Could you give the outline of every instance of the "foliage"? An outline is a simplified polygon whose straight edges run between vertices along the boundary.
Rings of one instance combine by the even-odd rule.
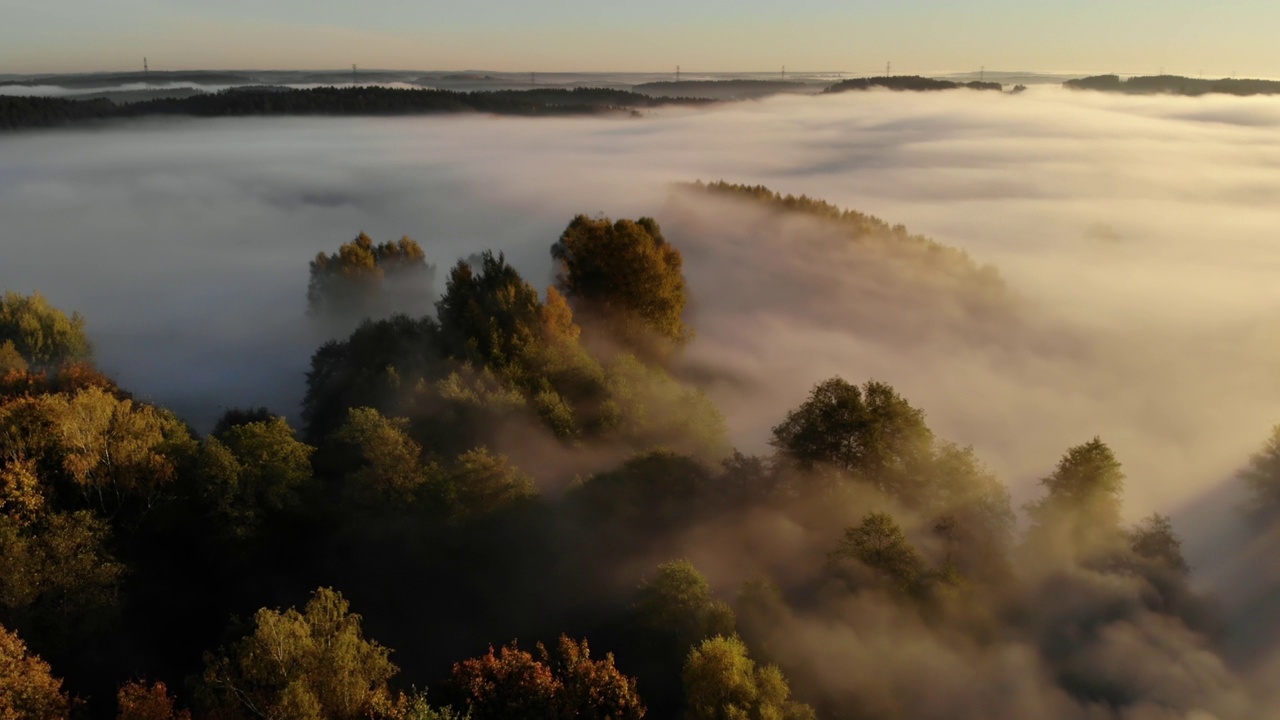
[[[0,344],[9,345],[29,364],[38,367],[47,367],[89,359],[91,355],[91,346],[84,332],[84,320],[77,312],[69,316],[52,306],[39,292],[28,296],[7,291],[0,299]],[[6,364],[12,369],[15,364],[10,351]]]
[[[157,682],[150,684],[140,681],[129,681],[120,688],[117,694],[118,720],[192,720],[189,710],[176,708],[174,699],[164,682]]]
[[[1143,560],[1157,565],[1180,576],[1187,577],[1190,572],[1190,567],[1184,557],[1181,548],[1182,543],[1175,533],[1169,516],[1155,513],[1144,519],[1128,532],[1130,548],[1135,555]]]
[[[836,93],[854,90],[868,90],[874,88],[882,88],[900,91],[932,91],[962,89],[987,90],[1002,91],[1001,83],[974,81],[962,83],[917,76],[881,76],[879,77],[857,78],[843,80],[827,88],[824,93]]]
[[[387,681],[398,671],[389,658],[390,650],[363,636],[360,616],[349,612],[349,604],[340,593],[328,588],[317,588],[303,611],[261,609],[255,614],[253,633],[206,657],[201,686],[203,700],[210,711],[228,719],[266,718],[284,720],[357,720],[388,701]]]
[[[453,683],[461,694],[471,717],[476,720],[639,720],[646,712],[636,691],[636,681],[617,671],[612,653],[593,661],[586,639],[577,642],[561,634],[553,656],[540,642],[537,647],[538,657],[519,649],[516,643],[503,647],[496,655],[492,646],[485,656],[464,661],[453,666]]]
[[[1120,524],[1121,496],[1125,476],[1112,450],[1096,436],[1086,443],[1070,448],[1059,461],[1053,473],[1039,481],[1048,490],[1045,497],[1026,506],[1034,524],[1031,530],[1032,539],[1040,546],[1068,556],[1086,557],[1110,551],[1124,540]]]
[[[818,384],[799,408],[788,413],[784,422],[773,428],[772,444],[784,458],[805,470],[832,469],[842,478],[868,484],[908,502],[920,502],[923,491],[916,486],[930,459],[933,436],[924,421],[924,413],[913,407],[887,384],[869,381],[860,388],[837,377]]]
[[[353,487],[353,495],[373,504],[413,504],[420,489],[428,481],[422,462],[422,448],[407,435],[407,420],[386,418],[374,408],[351,408],[347,421],[333,436],[333,441],[349,446],[355,455],[354,468],[345,473],[347,480]]]
[[[733,634],[735,621],[732,610],[726,603],[713,599],[707,579],[686,559],[677,559],[660,566],[655,576],[640,587],[633,610],[640,626],[659,642],[671,645],[682,655],[690,647],[708,637]]]
[[[1276,425],[1260,450],[1250,456],[1248,464],[1237,473],[1238,478],[1244,482],[1249,494],[1246,510],[1253,519],[1266,523],[1280,517],[1280,425]]]
[[[72,703],[62,686],[62,681],[52,675],[50,666],[38,656],[29,651],[24,641],[15,633],[0,625],[0,720],[64,720],[69,717]]]
[[[310,264],[310,279],[307,296],[309,312],[315,315],[352,318],[379,317],[398,312],[420,315],[428,308],[432,297],[431,283],[436,268],[427,263],[424,252],[418,243],[406,236],[395,242],[376,244],[362,231],[354,240],[341,245],[338,251],[332,254],[319,253]]]
[[[920,588],[924,572],[923,563],[918,553],[907,540],[903,532],[891,515],[883,512],[867,513],[857,526],[847,528],[842,539],[832,554],[833,560],[850,559],[857,560],[875,573],[894,590],[907,594],[916,593]]]
[[[612,222],[606,218],[593,219],[580,214],[573,219],[552,248],[552,255],[559,264],[558,286],[575,307],[576,312],[602,324],[624,348],[643,357],[664,357],[671,347],[683,345],[693,335],[682,320],[687,294],[680,252],[666,241],[656,221],[650,218]]]
[[[688,654],[683,673],[687,708],[685,714],[686,720],[811,720],[816,717],[813,709],[806,705],[790,700],[790,687],[779,668],[773,665],[758,666],[749,656],[745,645],[737,636],[716,636],[703,641]]]
[[[491,514],[537,496],[537,489],[532,478],[511,464],[506,456],[495,454],[483,446],[459,455],[454,463],[437,481],[440,485],[440,493],[454,518],[469,519]]]
[[[292,429],[282,416],[231,425],[218,434],[205,440],[197,454],[197,462],[200,491],[213,513],[223,519],[235,535],[243,536],[252,533],[267,515],[298,504],[301,490],[312,474],[310,458],[315,448],[297,440]]]
[[[461,260],[450,273],[445,292],[436,307],[446,346],[450,355],[460,360],[487,367],[518,382],[525,379],[530,354],[534,352],[540,339],[543,316],[537,291],[522,278],[503,256],[486,252],[481,255],[478,269]]]

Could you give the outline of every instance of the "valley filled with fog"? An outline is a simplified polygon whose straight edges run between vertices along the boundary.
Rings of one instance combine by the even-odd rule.
[[[934,433],[972,449],[1009,488],[1015,510],[1036,499],[1064,449],[1101,436],[1125,467],[1124,521],[1170,514],[1192,568],[1192,585],[1215,594],[1229,620],[1225,654],[1251,682],[1280,662],[1272,651],[1250,645],[1250,636],[1275,637],[1276,621],[1253,606],[1280,580],[1274,561],[1260,562],[1238,519],[1246,490],[1235,476],[1280,420],[1280,181],[1280,98],[1118,96],[1043,86],[1019,94],[862,92],[835,96],[787,96],[701,108],[657,108],[637,117],[505,118],[476,115],[387,118],[160,118],[0,136],[0,208],[7,234],[0,289],[43,293],[56,307],[84,314],[98,367],[141,400],[167,406],[203,434],[227,408],[258,406],[298,419],[313,351],[352,330],[315,323],[307,315],[308,261],[365,232],[377,242],[412,237],[436,267],[434,292],[443,293],[448,267],[483,250],[499,251],[535,287],[550,285],[556,273],[549,250],[574,216],[653,217],[682,256],[690,295],[685,318],[695,333],[671,372],[704,390],[724,414],[730,443],[745,453],[765,453],[774,427],[824,378],[886,382],[924,412]],[[845,246],[833,226],[734,198],[700,196],[688,183],[718,181],[756,185],[861,211],[964,252],[1002,285],[999,298],[970,306],[917,268]],[[736,572],[698,563],[711,580],[741,581]],[[796,625],[796,635],[816,644],[819,628]],[[1001,655],[974,675],[1019,660]],[[519,456],[516,437],[502,451]],[[1216,708],[1247,707],[1237,698]]]

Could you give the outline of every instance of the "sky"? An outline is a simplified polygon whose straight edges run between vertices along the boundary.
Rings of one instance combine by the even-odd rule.
[[[153,70],[228,69],[332,69],[357,64],[366,68],[444,70],[659,72],[681,65],[686,72],[772,71],[872,73],[892,62],[896,73],[931,73],[987,70],[1140,74],[1167,72],[1187,75],[1280,77],[1280,58],[1272,52],[1274,28],[1280,23],[1280,3],[1247,0],[1218,4],[1180,0],[1126,0],[1122,3],[1087,0],[972,0],[962,3],[939,0],[904,0],[892,3],[867,0],[726,0],[622,2],[611,0],[482,1],[376,0],[340,3],[329,0],[226,0],[216,3],[187,0],[0,0],[0,74],[135,70],[146,55]]]

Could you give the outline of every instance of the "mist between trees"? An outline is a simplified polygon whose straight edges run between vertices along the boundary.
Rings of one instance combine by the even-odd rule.
[[[39,295],[7,293],[0,308],[0,718],[238,719],[475,718],[1257,718],[1276,717],[1266,668],[1276,643],[1274,612],[1229,616],[1193,585],[1177,529],[1165,514],[1124,522],[1125,465],[1102,437],[1087,437],[1044,461],[1039,495],[1017,514],[1006,487],[972,450],[935,434],[921,409],[886,381],[835,376],[818,382],[798,406],[778,411],[764,455],[732,449],[725,417],[702,388],[735,380],[732,372],[696,358],[698,289],[686,282],[684,257],[655,220],[573,217],[549,250],[558,274],[545,289],[530,284],[500,253],[482,252],[452,264],[437,291],[437,260],[411,238],[379,244],[365,233],[310,262],[309,322],[331,339],[313,353],[298,427],[270,407],[233,408],[203,437],[165,408],[138,399],[93,367],[92,320],[65,314]],[[994,343],[1028,342],[1025,303],[994,268],[904,228],[814,199],[719,182],[682,186],[673,214],[701,203],[733,203],[759,221],[822,230],[795,252],[849,254],[872,267],[861,290],[915,308],[916,334],[983,333]],[[1280,427],[1254,456],[1240,459],[1251,551],[1274,546],[1280,529]],[[1221,642],[1251,622],[1254,652],[1224,659]]]

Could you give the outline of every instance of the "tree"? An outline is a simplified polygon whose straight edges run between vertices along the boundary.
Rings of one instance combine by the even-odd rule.
[[[221,649],[217,654],[206,654],[200,692],[206,706],[219,717],[234,720],[265,718],[283,720],[357,720],[389,702],[387,682],[398,670],[389,658],[390,650],[363,636],[360,616],[349,612],[349,604],[340,593],[328,588],[317,588],[303,611],[261,609],[255,614],[253,633]]]
[[[617,670],[612,653],[602,659],[593,660],[586,640],[575,641],[561,634],[554,656],[539,642],[536,656],[519,649],[516,643],[504,647],[496,654],[491,646],[487,655],[455,664],[451,680],[461,695],[472,720],[639,720],[647,713],[636,691],[636,681]]]
[[[117,693],[118,720],[192,720],[189,710],[175,708],[174,699],[164,682],[149,684],[139,680],[127,682]]]
[[[422,463],[422,448],[407,435],[407,420],[386,418],[374,408],[351,408],[347,421],[333,436],[334,440],[347,446],[356,457],[345,476],[355,496],[373,504],[412,504],[427,479]]]
[[[461,454],[439,481],[441,488],[440,493],[453,516],[460,519],[470,519],[493,513],[537,496],[537,489],[532,477],[522,472],[510,462],[506,456],[493,453],[486,448],[480,447]]]
[[[436,267],[427,264],[425,254],[419,244],[406,236],[395,242],[376,244],[362,231],[355,239],[340,246],[338,252],[328,255],[321,253],[311,262],[308,295],[309,313],[334,317],[377,317],[395,312],[403,312],[419,315],[428,310],[431,297],[431,283]]]
[[[29,364],[42,368],[89,359],[92,353],[90,342],[84,332],[84,319],[77,312],[69,316],[52,306],[39,292],[28,296],[7,291],[0,299],[0,345],[11,343],[13,348]]]
[[[38,656],[29,651],[24,641],[15,633],[0,625],[0,720],[64,720],[69,717],[72,703],[62,687],[62,681],[51,674],[50,666]]]
[[[552,255],[559,265],[558,285],[574,306],[576,312],[606,329],[611,337],[625,348],[647,359],[660,359],[692,337],[692,332],[682,321],[687,297],[680,252],[666,241],[656,221],[650,218],[612,222],[607,218],[592,219],[580,214],[573,219],[552,248]]]
[[[1070,448],[1059,461],[1053,473],[1039,481],[1048,490],[1045,497],[1027,506],[1033,522],[1030,539],[1038,548],[1059,556],[1085,558],[1111,552],[1124,543],[1124,535],[1120,526],[1121,498],[1125,476],[1112,450],[1100,438],[1096,437],[1086,443]]]
[[[859,525],[845,529],[843,537],[833,554],[833,559],[853,559],[860,562],[875,573],[897,591],[908,594],[917,592],[923,579],[923,564],[918,553],[907,540],[902,530],[889,514],[882,512],[873,512],[865,515]]]
[[[803,405],[788,413],[784,422],[773,428],[772,444],[783,458],[805,470],[832,468],[842,477],[869,484],[905,501],[918,503],[925,499],[925,489],[917,487],[931,457],[933,435],[925,424],[923,412],[913,407],[887,384],[870,381],[859,388],[836,376],[816,385]]]
[[[1280,425],[1276,425],[1261,449],[1251,456],[1247,465],[1238,472],[1238,477],[1246,484],[1249,494],[1246,510],[1254,520],[1265,523],[1270,522],[1280,516]]]
[[[298,504],[302,487],[312,477],[311,458],[314,448],[297,440],[292,429],[283,417],[272,417],[267,420],[257,420],[230,425],[203,443],[197,455],[199,491],[214,513],[222,519],[234,535],[244,536],[256,531],[266,516]]]
[[[727,604],[713,598],[708,581],[687,559],[676,559],[660,566],[655,577],[641,585],[634,607],[634,611],[640,624],[651,637],[662,637],[670,641],[682,655],[694,644],[710,636],[734,634],[734,618],[732,610]]]
[[[811,720],[816,717],[813,709],[807,705],[790,700],[790,688],[780,669],[773,665],[759,666],[749,657],[745,644],[736,636],[716,636],[705,640],[689,652],[683,671],[686,700],[685,719],[690,720]]]
[[[1156,565],[1180,577],[1187,577],[1190,573],[1190,568],[1183,555],[1181,547],[1182,542],[1173,529],[1171,517],[1154,512],[1128,532],[1130,548],[1135,555],[1142,560]]]
[[[526,379],[530,357],[541,343],[544,320],[542,306],[538,294],[505,259],[504,255],[486,251],[480,257],[478,269],[461,259],[451,272],[444,294],[436,306],[443,337],[449,353],[454,358],[493,370],[518,382]]]

